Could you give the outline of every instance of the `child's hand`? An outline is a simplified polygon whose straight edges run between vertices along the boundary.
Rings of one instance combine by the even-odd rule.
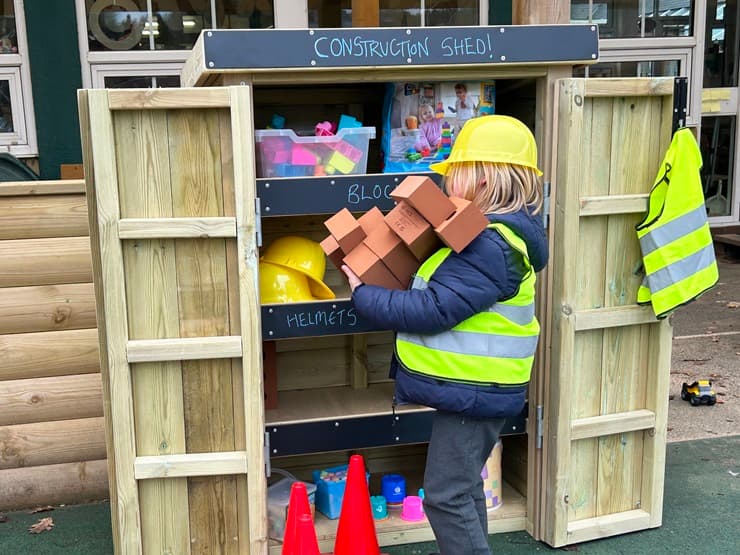
[[[352,293],[358,286],[363,284],[362,280],[346,265],[342,265],[341,269],[346,275],[348,279]]]

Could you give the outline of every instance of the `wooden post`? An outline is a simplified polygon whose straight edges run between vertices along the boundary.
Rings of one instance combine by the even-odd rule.
[[[512,0],[512,25],[541,24],[568,24],[570,20],[570,6],[571,2],[568,0]]]

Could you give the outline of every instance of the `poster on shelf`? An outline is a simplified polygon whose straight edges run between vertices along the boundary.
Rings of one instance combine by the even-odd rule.
[[[385,173],[393,173],[419,171],[429,171],[430,164],[446,159],[458,132],[467,120],[476,117],[495,113],[495,81],[490,81],[410,82],[389,83],[386,87],[383,115],[382,151]]]

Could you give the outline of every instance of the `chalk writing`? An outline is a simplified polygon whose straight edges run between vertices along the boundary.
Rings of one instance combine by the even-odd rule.
[[[390,184],[382,185],[378,184],[372,185],[353,183],[348,187],[347,203],[354,205],[359,204],[361,201],[370,200],[391,199],[390,192],[395,188],[396,184]]]
[[[399,57],[408,58],[421,58],[430,56],[428,37],[418,40],[405,39],[401,40],[394,38],[388,40],[366,39],[360,36],[348,37],[329,37],[323,36],[316,39],[314,43],[314,53],[321,58],[342,58],[346,57],[377,58]]]
[[[339,326],[354,327],[358,322],[358,318],[353,308],[348,309],[326,310],[321,310],[292,313],[286,315],[286,320],[288,328],[331,326]]]
[[[493,51],[491,37],[488,33],[485,38],[475,37],[445,37],[441,42],[442,56],[448,57],[453,56],[459,57],[464,56],[477,56],[492,55]]]

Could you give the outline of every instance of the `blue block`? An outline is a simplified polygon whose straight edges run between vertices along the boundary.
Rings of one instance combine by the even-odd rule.
[[[351,116],[342,114],[340,118],[337,129],[337,132],[341,131],[342,129],[362,127],[362,123],[355,118]]]

